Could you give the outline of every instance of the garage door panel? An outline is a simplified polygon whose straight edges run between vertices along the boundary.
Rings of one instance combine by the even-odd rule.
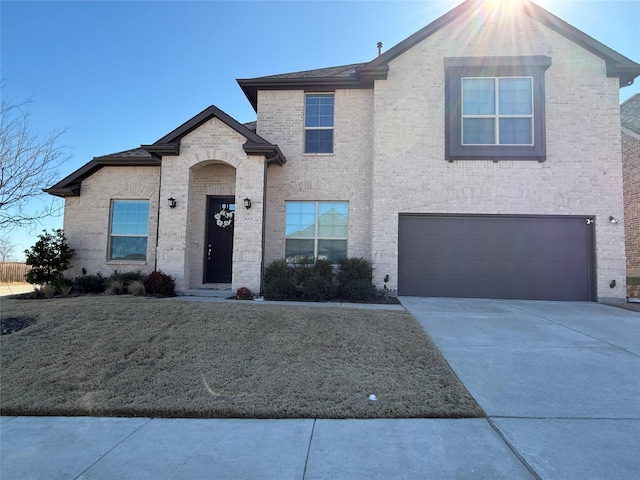
[[[455,216],[401,215],[399,225],[399,294],[403,295],[487,298],[573,300],[594,300],[593,226],[582,217],[490,216]]]

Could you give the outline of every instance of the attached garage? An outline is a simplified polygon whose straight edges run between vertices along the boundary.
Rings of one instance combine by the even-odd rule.
[[[448,215],[401,214],[399,218],[398,261],[398,294],[409,296],[522,299],[581,301],[595,301],[594,221],[592,217],[562,216]]]

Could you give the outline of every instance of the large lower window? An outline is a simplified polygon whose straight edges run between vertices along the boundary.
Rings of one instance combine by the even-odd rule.
[[[146,260],[148,235],[149,211],[149,200],[113,200],[111,207],[110,238],[109,247],[109,259],[112,260],[142,261]]]
[[[446,87],[446,160],[487,159],[497,161],[503,159],[528,159],[542,161],[546,159],[544,72],[551,64],[551,58],[544,56],[528,56],[524,57],[458,57],[445,59]]]
[[[329,259],[333,264],[337,264],[338,260],[347,256],[348,220],[348,202],[286,202],[286,223],[285,256],[289,263],[301,258]]]
[[[305,153],[333,153],[333,148],[334,105],[334,94],[307,94],[305,104]]]

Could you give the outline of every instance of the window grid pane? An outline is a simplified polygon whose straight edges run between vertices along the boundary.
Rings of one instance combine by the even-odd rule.
[[[348,202],[286,202],[285,209],[286,230],[285,245],[285,257],[289,263],[300,257],[329,258],[334,265],[341,258],[345,257],[347,253],[348,221]]]
[[[463,115],[495,115],[495,80],[492,78],[463,78]]]
[[[461,139],[463,145],[533,145],[533,79],[529,77],[498,77],[494,78],[462,78],[462,132]]]
[[[333,153],[334,100],[334,94],[310,94],[305,96],[305,153]]]

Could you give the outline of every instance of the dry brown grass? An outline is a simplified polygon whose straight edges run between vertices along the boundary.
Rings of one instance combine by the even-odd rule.
[[[419,325],[407,312],[242,303],[202,303],[165,299],[105,295],[42,300],[1,300],[2,317],[37,317],[37,324],[0,338],[0,360],[2,384],[0,402],[2,415],[86,415],[176,417],[332,418],[425,417],[472,417],[484,415]],[[373,403],[367,399],[372,392],[379,399]]]

